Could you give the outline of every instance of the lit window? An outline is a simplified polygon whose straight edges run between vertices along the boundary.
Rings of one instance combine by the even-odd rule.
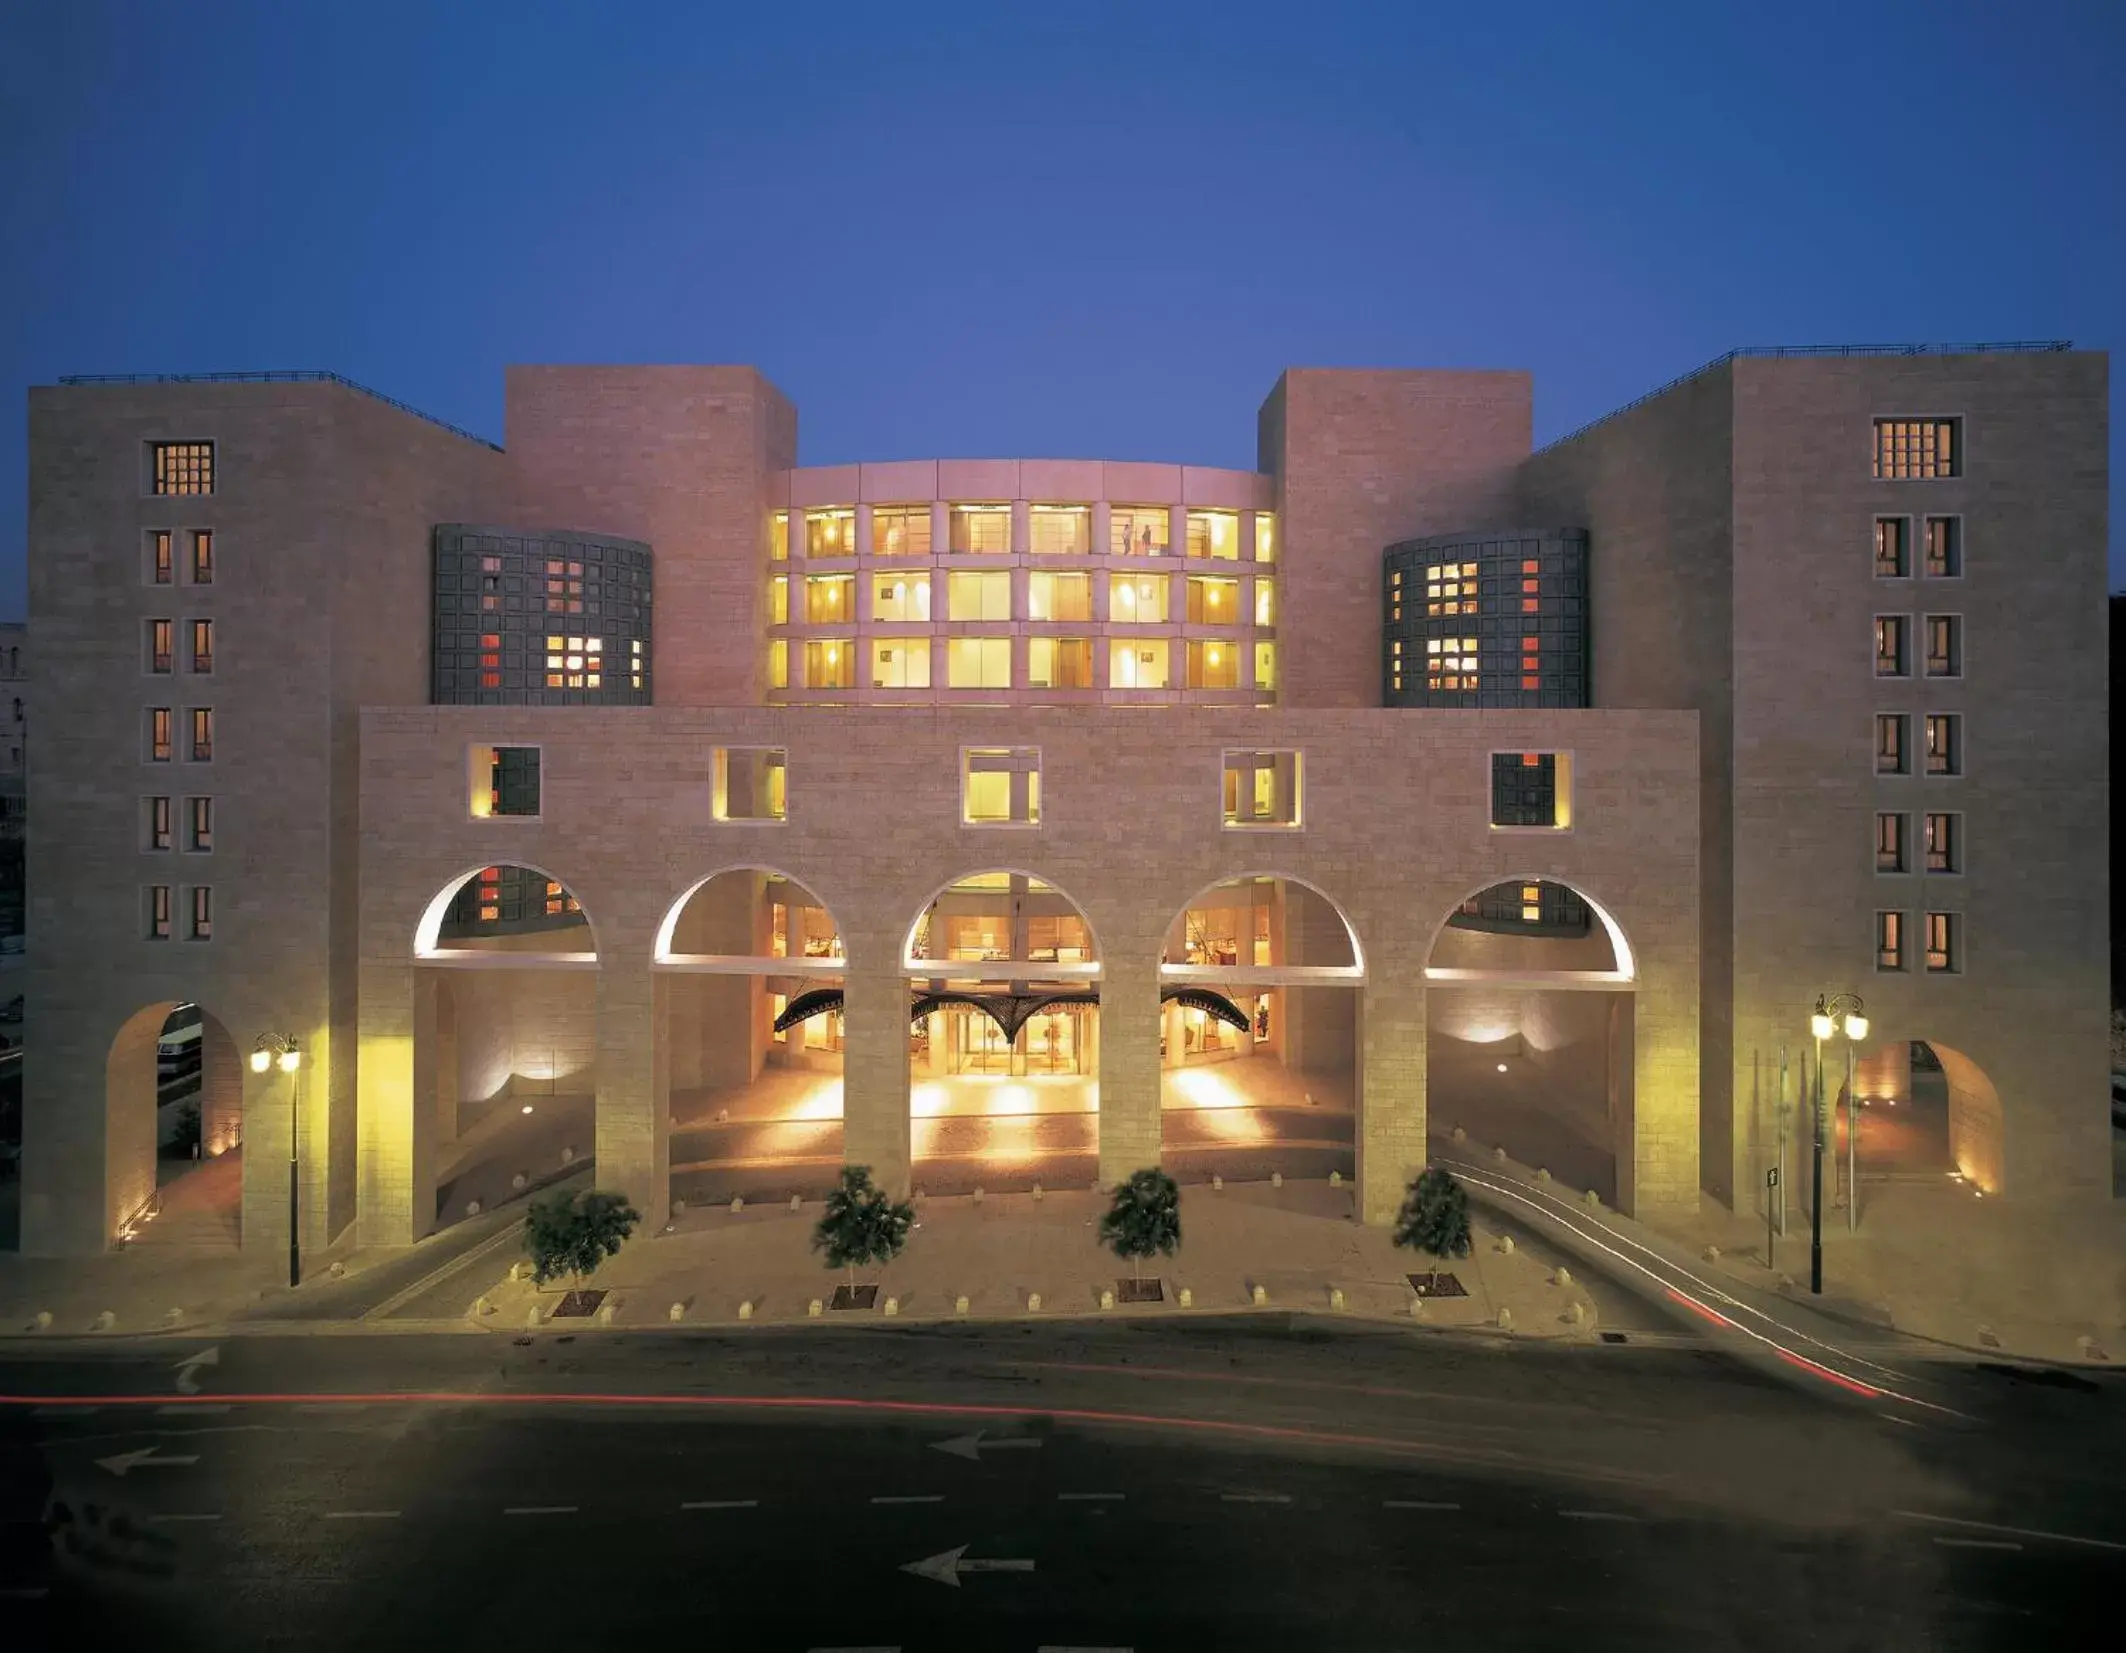
[[[174,583],[173,536],[169,530],[155,530],[150,535],[151,584],[166,585]]]
[[[948,687],[955,689],[1008,689],[1012,682],[1012,640],[1008,637],[983,638],[952,637],[947,644]]]
[[[1496,827],[1525,827],[1559,829],[1571,826],[1571,755],[1552,752],[1526,753],[1494,753],[1491,757],[1491,826]]]
[[[1219,577],[1191,576],[1185,581],[1186,591],[1185,619],[1189,624],[1239,624],[1242,618],[1239,595],[1239,580]]]
[[[212,893],[210,888],[202,886],[193,886],[190,892],[190,915],[189,932],[191,939],[198,940],[210,939],[212,934]]]
[[[1091,576],[1083,573],[1060,574],[1036,571],[1028,575],[1028,618],[1035,621],[1086,622],[1091,619]]]
[[[853,621],[855,613],[855,576],[846,574],[807,576],[804,582],[805,620],[807,624],[843,624]]]
[[[1526,613],[1537,613],[1540,609],[1540,559],[1526,559],[1521,562],[1520,590],[1521,594],[1521,612]]]
[[[1117,575],[1109,577],[1109,624],[1148,624],[1165,623],[1168,612],[1169,581],[1164,576],[1128,576]]]
[[[1040,750],[1033,747],[984,748],[970,747],[962,751],[962,825],[1037,825],[1040,817]]]
[[[1962,774],[1961,749],[1961,716],[1953,714],[1928,714],[1925,719],[1924,733],[1926,774],[1940,776],[1957,776]]]
[[[804,646],[805,686],[809,688],[846,689],[854,687],[854,639],[843,637],[808,640]]]
[[[1925,968],[1932,973],[1957,973],[1961,968],[1960,915],[1955,913],[1931,911],[1925,915]]]
[[[1901,677],[1909,675],[1909,616],[1876,616],[1874,623],[1875,637],[1875,674],[1879,677]]]
[[[1273,641],[1261,640],[1254,643],[1254,681],[1257,688],[1265,691],[1274,690],[1277,686],[1277,644]]]
[[[1164,689],[1168,683],[1169,648],[1167,640],[1162,638],[1142,642],[1122,639],[1111,640],[1109,686],[1115,689]]]
[[[1091,639],[1081,638],[1033,637],[1028,639],[1029,687],[1062,689],[1093,688]]]
[[[1265,628],[1275,625],[1275,580],[1259,575],[1254,581],[1253,599],[1254,607],[1254,625]]]
[[[1256,560],[1261,563],[1273,563],[1276,559],[1277,548],[1276,521],[1273,513],[1260,511],[1255,514]]]
[[[149,714],[149,757],[152,762],[171,762],[173,755],[173,711],[169,708],[152,708]]]
[[[1233,643],[1213,640],[1189,640],[1186,645],[1186,687],[1205,689],[1235,689],[1240,687],[1240,648]]]
[[[191,735],[191,759],[195,762],[212,761],[214,741],[213,713],[210,708],[193,708],[190,713]]]
[[[1224,511],[1189,511],[1186,515],[1186,555],[1191,558],[1233,560],[1239,557],[1239,523],[1237,514]]]
[[[1426,687],[1435,691],[1474,691],[1478,686],[1478,638],[1471,636],[1459,638],[1434,638],[1426,640]]]
[[[1478,563],[1472,562],[1426,566],[1425,570],[1426,588],[1426,615],[1434,617],[1478,613]]]
[[[1876,968],[1887,971],[1898,971],[1906,968],[1904,949],[1903,913],[1894,911],[1879,911],[1875,914]]]
[[[1926,647],[1925,672],[1928,677],[1958,677],[1962,675],[1961,645],[1961,617],[1953,615],[1928,615],[1926,619]]]
[[[1925,817],[1925,841],[1926,871],[1938,874],[1957,874],[1962,871],[1961,854],[1960,814],[1930,812]]]
[[[787,625],[789,617],[789,581],[787,576],[777,575],[769,580],[768,623],[772,625]]]
[[[891,622],[928,622],[931,617],[931,576],[927,573],[915,574],[874,575],[873,620]]]
[[[1171,541],[1171,512],[1164,506],[1114,506],[1110,513],[1110,553],[1116,555],[1164,555],[1169,552]]]
[[[912,637],[878,637],[871,641],[871,681],[874,688],[925,689],[931,687],[931,645],[928,636]]]
[[[781,821],[787,817],[787,750],[782,748],[750,747],[718,747],[713,750],[712,815],[716,821]]]
[[[1876,773],[1889,775],[1901,775],[1909,772],[1909,717],[1905,714],[1878,714],[1875,719],[1876,733]]]
[[[468,750],[469,813],[475,820],[496,817],[535,817],[540,814],[541,796],[540,750],[535,747],[509,747],[475,744]]]
[[[1901,517],[1880,517],[1875,520],[1875,573],[1878,578],[1905,578],[1909,573],[1909,519]]]
[[[906,556],[929,557],[932,547],[932,513],[928,504],[874,508],[872,515],[872,555],[881,557]]]
[[[172,918],[171,887],[166,885],[152,885],[147,888],[146,936],[153,941],[170,939]]]
[[[191,535],[190,579],[193,584],[202,585],[214,583],[214,536],[211,530],[194,530]]]
[[[644,688],[644,647],[642,641],[638,639],[630,642],[630,670],[633,689],[638,691]]]
[[[190,622],[189,637],[191,658],[190,669],[197,674],[210,674],[213,669],[213,621],[209,619],[195,619]]]
[[[1928,578],[1953,578],[1962,576],[1961,539],[1961,519],[1956,517],[1928,517],[1925,524],[1926,531],[1924,572]]]
[[[1303,824],[1300,751],[1225,750],[1222,756],[1222,824],[1229,828],[1265,828],[1296,830]]]
[[[1883,812],[1876,815],[1876,869],[1878,873],[1902,874],[1908,870],[1907,855],[1908,815],[1894,812]]]
[[[1520,900],[1521,906],[1520,917],[1524,923],[1534,924],[1542,922],[1541,896],[1542,892],[1539,884],[1523,884],[1521,888]]]
[[[1875,420],[1874,476],[1880,479],[1942,479],[1961,475],[1960,421],[1952,419],[1927,418]]]
[[[804,518],[806,538],[806,555],[810,558],[830,558],[854,556],[856,552],[855,533],[855,514],[853,508],[829,508],[807,511]]]
[[[1011,619],[1011,574],[1006,571],[983,573],[952,573],[948,576],[947,603],[947,618],[952,621],[1005,621]]]
[[[208,495],[214,492],[214,444],[210,442],[159,442],[152,444],[152,492],[157,495]]]
[[[168,619],[153,619],[147,622],[149,667],[150,673],[167,674],[173,671],[174,622]]]
[[[1012,511],[1008,504],[989,505],[955,504],[949,508],[949,550],[957,554],[1008,554],[1011,550]]]
[[[1030,551],[1037,555],[1083,555],[1090,551],[1090,508],[1082,505],[1036,505],[1029,507]]]
[[[790,540],[790,521],[788,512],[776,512],[770,516],[770,537],[769,556],[771,561],[782,561],[788,559]]]
[[[789,685],[789,662],[788,643],[778,638],[768,643],[767,678],[768,687],[772,689],[787,689]]]

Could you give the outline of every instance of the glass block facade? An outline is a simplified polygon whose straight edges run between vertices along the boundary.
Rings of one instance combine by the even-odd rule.
[[[450,904],[439,927],[439,939],[458,940],[472,937],[552,931],[586,926],[578,900],[561,884],[532,869],[511,865],[486,867],[464,884]],[[588,938],[581,950],[590,950]]]
[[[1584,936],[1589,930],[1590,913],[1584,901],[1570,889],[1552,882],[1506,883],[1490,887],[1466,902],[1447,920],[1450,926],[1492,933],[1570,937]]]
[[[1588,535],[1579,528],[1426,538],[1392,545],[1384,552],[1383,706],[1585,708],[1589,703]]]
[[[1557,823],[1557,756],[1553,753],[1498,753],[1493,755],[1491,821],[1494,826],[1554,827]]]
[[[648,545],[636,541],[566,532],[532,534],[505,528],[443,523],[434,529],[433,572],[432,702],[438,704],[651,705],[652,552]]]

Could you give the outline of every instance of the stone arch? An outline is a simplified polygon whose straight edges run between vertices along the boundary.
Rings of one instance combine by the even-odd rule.
[[[691,902],[716,879],[738,874],[759,874],[780,879],[807,895],[827,915],[839,946],[837,957],[847,959],[847,938],[831,906],[821,898],[815,885],[769,862],[758,860],[741,860],[719,866],[686,885],[668,905],[656,931],[652,949],[652,964],[670,964],[674,958],[673,946],[681,920]]]
[[[594,962],[602,953],[595,917],[575,892],[575,886],[551,869],[531,861],[505,856],[475,864],[446,879],[424,909],[415,929],[413,955],[418,962],[434,962],[459,950],[440,948],[438,942],[442,925],[454,898],[486,867],[520,868],[558,884],[580,903],[581,917],[590,931],[591,949],[589,955],[570,954],[571,959]]]
[[[1437,980],[1432,963],[1453,919],[1468,902],[1495,888],[1511,884],[1548,884],[1566,890],[1583,902],[1602,926],[1611,950],[1612,973],[1618,986],[1634,984],[1637,978],[1637,959],[1625,930],[1606,904],[1571,877],[1545,872],[1518,872],[1489,877],[1471,887],[1465,888],[1439,915],[1433,925],[1425,950],[1428,977]]]
[[[1932,1051],[1939,1062],[1947,1090],[1947,1122],[1949,1155],[1961,1178],[1986,1194],[1999,1194],[2004,1180],[2004,1119],[2000,1096],[1989,1075],[1967,1054],[1935,1039],[1920,1040]]]
[[[1342,925],[1349,948],[1351,961],[1350,966],[1323,966],[1349,972],[1349,980],[1362,984],[1366,970],[1366,953],[1357,927],[1343,903],[1314,881],[1275,868],[1257,867],[1224,875],[1195,890],[1180,906],[1161,931],[1162,947],[1175,918],[1186,913],[1207,895],[1226,885],[1261,879],[1271,879],[1304,889],[1327,905]]]
[[[165,998],[137,1008],[114,1032],[105,1061],[105,1234],[125,1238],[147,1233],[160,1208],[159,1051],[164,1027],[176,1010],[197,1002]],[[245,1081],[237,1041],[220,1015],[199,1004],[200,1051],[198,1096],[202,1155],[217,1159],[241,1149]],[[211,1179],[212,1185],[189,1188],[185,1208],[187,1237],[195,1243],[238,1243],[241,1234],[242,1160],[238,1157]],[[157,1234],[175,1231],[171,1224]]]
[[[1086,905],[1052,878],[1023,866],[987,865],[959,873],[937,886],[919,902],[904,934],[899,963],[904,971],[919,971],[921,964],[938,962],[938,955],[920,959],[915,951],[916,940],[939,899],[972,879],[998,876],[1021,877],[1038,883],[1068,904],[1084,927],[1091,968],[1073,970],[1071,974],[1096,978],[1105,953]]]

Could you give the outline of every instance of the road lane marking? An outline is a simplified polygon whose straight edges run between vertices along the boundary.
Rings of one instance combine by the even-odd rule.
[[[881,1645],[874,1646],[852,1647],[817,1647],[808,1649],[806,1653],[901,1653],[900,1645]]]
[[[1890,1512],[1901,1518],[2054,1542],[2074,1544],[2126,1553],[2126,1542],[2011,1526],[1900,1509]]]
[[[496,1233],[430,1271],[366,1311],[359,1317],[364,1321],[379,1321],[389,1318],[396,1310],[497,1249],[517,1233],[525,1219],[519,1217],[500,1228]]]
[[[377,1519],[397,1519],[402,1511],[394,1510],[348,1510],[327,1512],[324,1518],[329,1520],[342,1519],[354,1520]]]
[[[1561,1509],[1557,1512],[1563,1517],[1576,1519],[1633,1523],[1638,1521],[1639,1517],[1621,1512],[1573,1509]]]
[[[1877,1416],[1887,1421],[1907,1427],[1918,1428],[1923,1427],[1918,1421],[1888,1412],[1878,1412]]]
[[[1985,1539],[1935,1535],[1932,1540],[1938,1546],[2021,1552],[2024,1547],[2021,1543],[2008,1540]]]
[[[707,1500],[684,1502],[679,1507],[683,1510],[715,1510],[757,1507],[758,1500],[752,1499],[740,1500]]]
[[[177,1416],[223,1414],[233,1409],[229,1403],[171,1403],[157,1407],[155,1411],[157,1416]]]
[[[87,1416],[102,1410],[97,1405],[69,1405],[41,1405],[32,1408],[31,1416],[48,1418],[57,1417],[74,1417]]]
[[[156,1514],[150,1517],[151,1521],[158,1523],[203,1522],[219,1521],[222,1517],[219,1512],[203,1512],[199,1513],[166,1513]]]
[[[521,1506],[519,1507],[507,1507],[503,1510],[504,1516],[540,1516],[578,1513],[578,1506]]]
[[[1262,1493],[1223,1493],[1220,1500],[1225,1502],[1257,1504],[1288,1504],[1292,1501],[1289,1495]]]
[[[872,1505],[901,1505],[939,1503],[943,1501],[943,1495],[874,1495],[869,1500]]]
[[[1057,1495],[1059,1501],[1123,1501],[1127,1495],[1121,1492],[1062,1492]]]
[[[362,1411],[367,1409],[367,1404],[359,1402],[304,1402],[296,1405],[292,1410],[308,1414],[338,1414]]]
[[[1383,1501],[1383,1507],[1394,1509],[1413,1509],[1439,1511],[1459,1511],[1462,1506],[1457,1502],[1388,1499]]]
[[[1077,1645],[1043,1644],[1037,1649],[1037,1653],[1135,1653],[1132,1647],[1081,1646]]]

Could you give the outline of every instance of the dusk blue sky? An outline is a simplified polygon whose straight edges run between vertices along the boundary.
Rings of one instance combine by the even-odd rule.
[[[940,455],[1116,456],[1251,467],[1257,406],[1285,365],[1479,366],[1532,369],[1540,443],[1737,344],[2052,338],[2116,350],[2126,332],[2126,3],[1591,4],[825,5],[436,6],[0,0],[0,448],[0,616],[23,612],[25,386],[69,373],[327,367],[497,440],[506,361],[753,362],[798,404],[804,463]],[[2116,482],[2110,541],[2115,584],[2126,582]],[[2112,474],[2126,470],[2115,412]]]

